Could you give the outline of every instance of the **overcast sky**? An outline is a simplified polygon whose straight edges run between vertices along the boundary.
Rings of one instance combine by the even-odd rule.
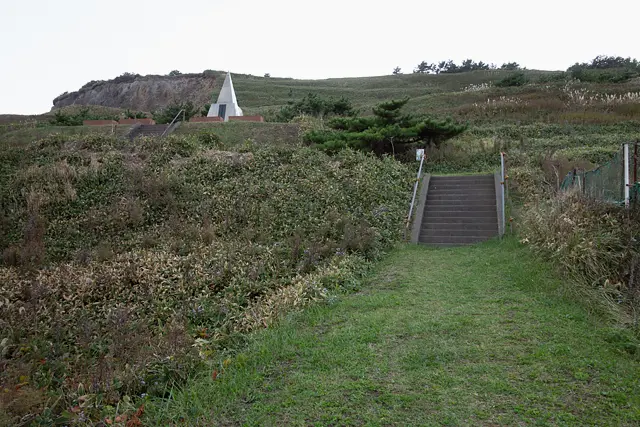
[[[106,2],[87,0],[45,0],[15,1],[3,0],[0,6],[0,113],[31,114],[49,111],[54,97],[65,91],[74,91],[88,81],[113,78],[125,72],[144,74],[165,74],[174,69],[184,72],[199,72],[212,69],[259,75],[269,72],[274,77],[320,78],[390,74],[396,65],[409,73],[419,61],[435,62],[448,59],[458,62],[465,58],[497,64],[514,60],[531,69],[565,69],[573,63],[586,61],[600,54],[640,57],[640,34],[637,24],[640,0],[581,1],[563,0],[520,1],[516,0],[454,1],[406,0],[376,1],[325,0],[321,1],[285,0],[110,0]]]

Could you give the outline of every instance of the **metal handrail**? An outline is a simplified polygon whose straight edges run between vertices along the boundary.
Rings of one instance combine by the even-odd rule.
[[[503,231],[502,229],[503,235],[506,231],[506,221],[505,198],[505,189],[506,185],[505,166],[505,153],[501,151],[500,155],[501,161],[501,193],[502,221]]]
[[[411,219],[415,203],[416,196],[417,194],[417,190],[419,183],[425,156],[424,152],[423,152],[420,163],[420,165],[416,180],[414,186],[412,200],[410,206],[409,215],[408,213],[407,223],[406,227],[408,228],[411,222]]]
[[[162,138],[171,127],[177,119],[181,113],[183,113],[186,111],[183,109],[181,109],[176,115],[169,125],[162,134],[161,137]]]

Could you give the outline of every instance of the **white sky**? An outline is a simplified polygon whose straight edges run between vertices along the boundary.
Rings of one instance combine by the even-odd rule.
[[[448,59],[458,62],[465,58],[497,64],[514,60],[531,69],[565,69],[573,63],[587,61],[599,54],[640,57],[640,32],[637,25],[640,0],[539,0],[534,2],[517,0],[413,0],[369,1],[329,0],[306,2],[302,0],[101,0],[0,0],[0,114],[22,114],[43,113],[51,108],[53,98],[65,91],[75,91],[88,81],[114,78],[126,71],[142,74],[165,74],[174,69],[187,73],[212,69],[259,75],[269,72],[274,77],[315,78],[380,75],[389,74],[397,64],[407,73],[421,61],[435,62]]]

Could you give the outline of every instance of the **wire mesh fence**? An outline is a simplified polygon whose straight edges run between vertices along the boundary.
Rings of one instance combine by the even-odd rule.
[[[640,201],[640,163],[639,158],[640,142],[623,145],[612,160],[592,170],[587,171],[581,170],[572,170],[563,180],[560,187],[561,191],[575,189],[590,198],[616,204],[627,204],[632,203],[636,206]]]

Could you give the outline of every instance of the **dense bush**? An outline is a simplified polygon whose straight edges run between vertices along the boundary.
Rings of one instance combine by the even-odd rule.
[[[278,113],[276,120],[280,122],[289,122],[298,116],[305,115],[309,115],[315,117],[322,118],[330,116],[352,116],[357,113],[352,104],[347,98],[343,97],[337,99],[331,98],[325,99],[314,93],[310,93],[302,99],[298,101],[289,101]]]
[[[557,73],[545,74],[541,75],[538,79],[539,84],[540,83],[548,83],[559,82],[563,81],[567,79],[567,74],[563,72],[555,72]]]
[[[589,69],[577,68],[570,71],[572,78],[585,82],[608,83],[621,83],[639,75],[640,75],[640,72],[629,69]]]
[[[211,103],[207,103],[201,108],[200,112],[200,116],[203,117],[207,117],[209,111],[211,106]]]
[[[510,62],[508,63],[504,63],[500,68],[500,69],[505,70],[519,70],[521,69],[520,65],[516,62]]]
[[[121,83],[130,83],[136,80],[137,77],[140,77],[140,75],[135,73],[126,72],[121,75],[113,79],[111,82],[116,84]]]
[[[577,63],[570,67],[569,71],[576,68],[591,69],[618,69],[622,68],[634,70],[640,70],[640,63],[637,59],[609,56],[601,55],[594,58],[591,62],[581,63]]]
[[[146,113],[138,111],[131,111],[130,109],[126,109],[124,113],[124,117],[130,119],[148,118],[147,117]]]
[[[80,88],[80,92],[93,89],[104,84],[105,82],[106,81],[98,80],[93,80],[88,82]]]
[[[244,148],[238,151],[216,151],[223,144],[216,135],[205,132],[197,136],[142,139],[134,145],[111,137],[91,135],[79,139],[54,134],[32,144],[0,150],[0,164],[8,182],[0,182],[0,244],[4,265],[0,270],[0,386],[10,392],[0,393],[1,417],[29,422],[39,413],[41,423],[73,423],[83,419],[98,420],[142,400],[141,395],[163,396],[174,384],[182,382],[210,355],[241,340],[243,333],[271,323],[286,310],[323,299],[333,289],[352,286],[363,267],[401,237],[411,186],[411,172],[394,160],[346,150],[333,157],[311,148]]]
[[[167,124],[172,122],[176,116],[180,113],[178,117],[177,121],[188,120],[201,112],[190,100],[185,102],[175,102],[161,109],[157,110],[152,113],[154,121],[158,124]]]
[[[524,73],[520,72],[510,74],[510,75],[496,82],[494,86],[501,87],[513,87],[522,86],[527,83],[527,79]]]
[[[66,112],[59,110],[55,111],[54,116],[49,121],[50,124],[56,126],[82,126],[84,120],[118,120],[120,115],[100,114],[90,111],[89,108],[82,108],[77,113]]]
[[[618,83],[623,82],[640,75],[640,64],[637,59],[608,56],[598,56],[590,62],[586,63],[577,63],[570,67],[567,71],[572,77],[572,78],[587,82],[592,82],[607,83],[605,82]]]
[[[566,193],[554,198],[527,206],[523,214],[521,228],[523,241],[562,267],[573,279],[571,283],[578,287],[575,291],[593,294],[611,310],[615,311],[620,307],[634,307],[629,311],[633,315],[628,321],[637,329],[640,325],[640,244],[635,237],[640,226],[640,210],[636,208],[629,210],[616,205],[589,200],[575,193]],[[595,300],[588,297],[586,301]]]
[[[371,151],[379,155],[402,153],[415,146],[438,145],[444,141],[465,131],[467,127],[450,119],[422,118],[403,113],[402,108],[407,104],[408,99],[384,102],[373,108],[373,116],[363,117],[336,118],[329,123],[330,129],[312,130],[305,135],[305,141],[328,152],[336,152],[345,148],[350,148]]]

